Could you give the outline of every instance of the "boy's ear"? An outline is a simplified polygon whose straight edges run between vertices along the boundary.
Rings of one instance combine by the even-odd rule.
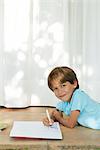
[[[77,85],[77,80],[74,80],[74,86],[76,89]]]

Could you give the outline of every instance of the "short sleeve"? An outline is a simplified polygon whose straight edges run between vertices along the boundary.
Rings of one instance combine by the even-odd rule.
[[[56,107],[57,109],[63,112],[67,115],[71,114],[70,113],[70,106],[68,102],[59,102]]]
[[[59,111],[63,111],[63,102],[59,102],[56,107],[56,109],[61,110]]]

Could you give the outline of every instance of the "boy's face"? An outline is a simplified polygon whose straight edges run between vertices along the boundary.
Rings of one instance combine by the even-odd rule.
[[[57,77],[59,78],[53,80],[52,83],[52,88],[54,93],[56,97],[63,101],[67,101],[70,102],[74,89],[77,87],[77,81],[73,81],[75,82],[72,84],[70,82],[66,81],[65,83],[61,83],[61,77]]]

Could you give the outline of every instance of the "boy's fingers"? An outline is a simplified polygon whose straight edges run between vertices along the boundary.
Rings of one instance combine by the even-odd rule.
[[[44,118],[43,120],[43,124],[47,126],[49,126],[53,124],[54,122],[51,118],[51,122],[49,122],[48,118]]]
[[[44,118],[43,120],[43,124],[49,126],[49,122],[48,118]]]

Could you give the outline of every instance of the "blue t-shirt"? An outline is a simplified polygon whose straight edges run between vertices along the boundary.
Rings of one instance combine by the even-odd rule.
[[[79,117],[78,115],[78,120],[77,120],[79,124],[84,126],[87,127],[94,129],[100,129],[100,103],[98,103],[89,97],[85,92],[80,89],[76,89],[73,94],[72,97],[71,101],[69,102],[64,102],[62,101],[57,104],[56,108],[60,110],[61,111],[63,111],[66,115],[70,115],[71,111],[75,110],[79,110],[80,112]]]

